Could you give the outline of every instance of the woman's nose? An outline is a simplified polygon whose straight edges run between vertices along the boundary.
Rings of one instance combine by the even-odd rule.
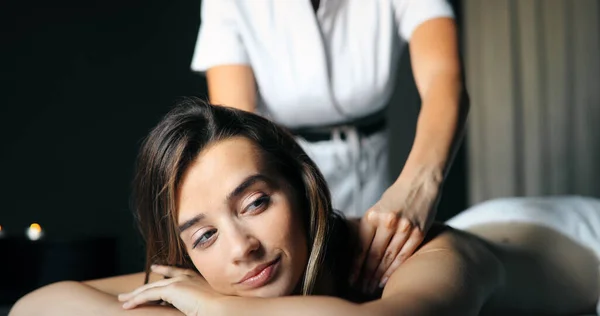
[[[231,249],[233,257],[234,262],[239,262],[247,260],[253,256],[256,256],[260,248],[260,243],[258,239],[250,233],[244,230],[240,229],[236,229],[231,236]]]

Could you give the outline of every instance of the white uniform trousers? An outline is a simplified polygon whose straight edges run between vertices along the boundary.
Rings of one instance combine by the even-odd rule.
[[[309,156],[316,164],[324,176],[328,184],[332,198],[333,208],[342,212],[347,217],[361,217],[372,205],[378,201],[383,193],[391,184],[388,163],[388,130],[384,129],[368,136],[360,135],[354,126],[343,126],[332,129],[332,139],[318,142],[309,142],[301,137],[295,137]]]

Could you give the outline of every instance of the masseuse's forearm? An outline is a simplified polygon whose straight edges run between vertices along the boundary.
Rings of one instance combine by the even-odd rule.
[[[39,289],[31,293],[20,299],[10,311],[9,316],[25,316],[34,315],[38,316],[51,315],[72,316],[87,315],[128,315],[132,316],[139,315],[160,316],[183,315],[182,313],[173,308],[161,306],[150,306],[137,308],[133,310],[123,310],[121,301],[120,303],[115,296],[104,293],[84,284],[77,282],[59,282]]]
[[[454,72],[442,73],[432,78],[427,90],[423,92],[421,110],[418,118],[416,134],[412,148],[399,179],[405,177],[412,179],[425,176],[435,181],[441,182],[445,176],[463,137],[465,123],[469,106],[459,74]]]
[[[211,104],[223,105],[240,109],[245,111],[252,112],[256,111],[256,84],[253,72],[251,67],[247,65],[223,65],[213,67],[207,70],[206,74],[209,96]]]

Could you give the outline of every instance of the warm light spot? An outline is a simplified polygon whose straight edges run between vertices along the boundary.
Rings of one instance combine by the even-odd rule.
[[[30,225],[30,229],[34,231],[41,232],[41,226],[37,223],[33,223]]]
[[[29,227],[26,232],[27,237],[31,240],[37,240],[41,238],[43,234],[41,226],[37,223],[32,223]]]
[[[0,224],[0,233],[2,230],[2,226]]]

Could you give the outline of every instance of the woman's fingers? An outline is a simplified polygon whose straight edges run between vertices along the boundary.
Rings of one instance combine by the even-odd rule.
[[[383,287],[387,282],[392,273],[398,269],[401,264],[410,256],[415,252],[418,247],[422,242],[424,238],[424,234],[420,229],[416,227],[412,227],[412,232],[411,230],[408,240],[403,244],[402,248],[383,276],[380,281],[380,287]]]
[[[376,287],[382,285],[381,280],[383,275],[389,268],[394,260],[398,255],[405,244],[409,238],[411,230],[410,229],[412,226],[409,220],[402,218],[400,222],[394,235],[388,245],[376,271],[371,279],[369,286],[370,292],[374,291]]]
[[[168,278],[170,279],[165,279],[151,283],[145,285],[138,288],[131,292],[127,293],[119,294],[118,296],[118,300],[121,301],[126,301],[132,298],[133,297],[138,295],[146,290],[158,287],[163,287],[171,284],[180,280],[179,278]]]
[[[125,301],[123,308],[127,309],[131,309],[143,304],[154,301],[159,301],[161,300],[166,302],[171,303],[168,298],[166,294],[167,288],[166,286],[155,286],[157,287],[148,288]]]
[[[132,309],[143,304],[154,302],[159,302],[168,303],[186,315],[199,315],[199,308],[206,308],[201,302],[206,302],[211,292],[204,287],[202,278],[193,279],[186,275],[181,275],[171,278],[158,281],[141,287],[130,293],[119,295],[118,299],[123,302],[123,309]],[[212,293],[213,297],[217,294]]]
[[[376,227],[368,222],[366,218],[363,217],[360,221],[358,234],[359,238],[359,252],[354,261],[353,266],[353,270],[350,277],[350,284],[354,284],[357,280],[360,275],[365,259],[375,234]],[[374,211],[369,211],[365,216],[369,216]]]

